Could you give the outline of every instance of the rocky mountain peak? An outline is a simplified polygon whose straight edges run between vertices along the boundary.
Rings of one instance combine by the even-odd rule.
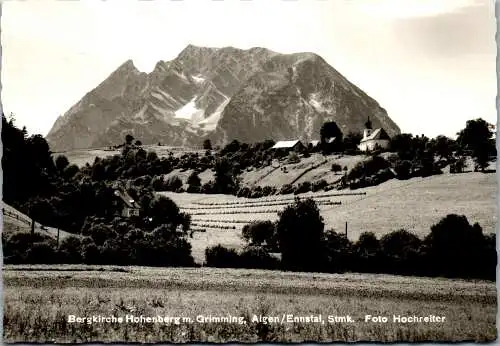
[[[219,48],[201,47],[190,44],[183,49],[176,58],[170,61],[159,61],[152,72],[148,74],[140,72],[131,59],[124,62],[105,80],[86,95],[55,123],[47,138],[53,150],[104,146],[122,143],[124,135],[129,132],[144,143],[161,143],[173,145],[200,145],[204,138],[210,137],[213,142],[221,144],[234,139],[250,142],[272,139],[277,140],[297,138],[307,140],[318,138],[321,125],[325,120],[335,120],[344,133],[351,131],[362,131],[366,117],[370,116],[375,127],[383,127],[390,136],[399,133],[399,129],[379,104],[350,82],[317,54],[309,52],[282,54],[260,47],[245,49],[230,47]]]

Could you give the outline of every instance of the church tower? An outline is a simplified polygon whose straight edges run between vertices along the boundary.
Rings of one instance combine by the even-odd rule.
[[[371,135],[372,131],[372,124],[369,117],[368,118],[365,124],[365,128],[363,134],[363,139],[365,139]]]

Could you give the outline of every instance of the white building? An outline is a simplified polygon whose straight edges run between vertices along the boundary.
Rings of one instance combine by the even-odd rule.
[[[379,147],[382,149],[388,149],[390,144],[390,137],[383,128],[379,128],[374,130],[366,128],[363,134],[363,138],[358,146],[361,151],[371,151]]]

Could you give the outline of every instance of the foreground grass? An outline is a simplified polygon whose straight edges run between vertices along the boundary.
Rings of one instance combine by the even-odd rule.
[[[384,275],[293,273],[251,270],[210,269],[206,268],[164,269],[132,267],[124,268],[77,266],[7,266],[4,270],[4,341],[9,342],[244,342],[271,341],[277,342],[388,341],[493,341],[496,337],[496,293],[494,283],[473,281],[399,277]],[[100,316],[174,316],[191,318],[193,323],[67,323],[68,315],[83,317]],[[280,318],[284,314],[303,316],[322,314],[325,321],[328,315],[351,315],[355,323],[266,323],[252,322],[253,315],[276,316]],[[446,316],[446,323],[397,324],[392,322],[392,314],[425,316],[429,315]],[[224,316],[228,314],[246,319],[247,323],[198,323],[195,316]],[[364,315],[389,316],[389,323],[364,323]]]

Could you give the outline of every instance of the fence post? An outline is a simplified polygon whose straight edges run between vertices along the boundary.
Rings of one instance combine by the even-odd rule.
[[[347,222],[346,220],[345,225],[345,233],[346,239],[348,234]]]

